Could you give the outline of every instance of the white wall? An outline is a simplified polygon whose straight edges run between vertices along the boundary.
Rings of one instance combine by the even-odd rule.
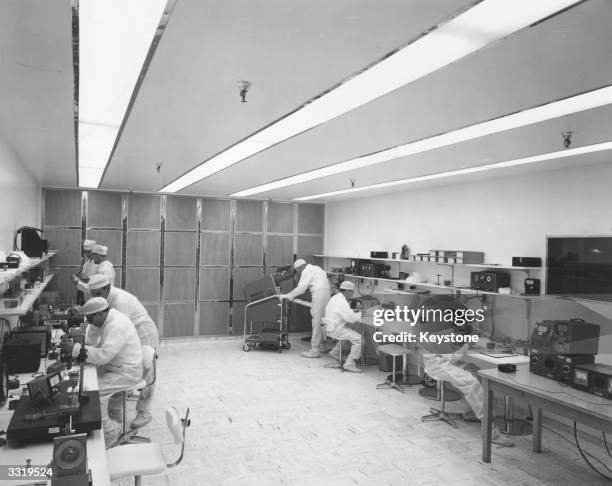
[[[41,186],[38,181],[21,162],[5,141],[0,136],[0,204],[2,209],[0,213],[0,251],[6,252],[13,249],[13,241],[15,230],[21,226],[33,226],[40,227],[41,217]]]
[[[536,172],[524,175],[405,191],[380,196],[326,203],[325,255],[369,256],[369,250],[400,251],[402,244],[407,244],[413,254],[433,249],[485,251],[485,262],[511,265],[511,256],[541,256],[544,262],[546,254],[546,235],[612,235],[612,164],[600,164],[553,171]],[[602,325],[602,337],[611,333],[612,305],[604,304],[589,310],[578,304],[541,302],[533,306],[533,319],[582,317]],[[519,321],[526,322],[526,306],[522,300],[497,297],[496,325],[500,327],[513,325],[517,328],[504,334],[523,337],[526,329]],[[419,271],[435,283],[437,273],[442,273],[442,279],[450,277],[450,268],[440,265],[403,263],[402,271]],[[469,268],[456,268],[455,285],[469,285]],[[526,273],[513,271],[511,286],[521,292]],[[607,335],[600,347],[605,352],[612,353],[612,340]],[[532,271],[531,276],[544,280],[543,272]],[[327,264],[343,266],[340,260],[330,260]]]

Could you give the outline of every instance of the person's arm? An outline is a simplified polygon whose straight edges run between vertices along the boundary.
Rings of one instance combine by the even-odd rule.
[[[107,364],[116,356],[123,347],[126,341],[126,334],[124,330],[115,326],[105,330],[104,342],[100,348],[89,346],[87,348],[87,362],[98,366]],[[73,356],[75,352],[78,354],[78,350],[73,352]]]
[[[347,301],[344,302],[339,310],[339,312],[343,320],[347,323],[354,323],[360,321],[362,315],[361,311],[355,312],[350,307]]]
[[[292,300],[296,297],[305,293],[310,283],[311,277],[310,272],[304,270],[297,285],[295,289],[282,297]]]

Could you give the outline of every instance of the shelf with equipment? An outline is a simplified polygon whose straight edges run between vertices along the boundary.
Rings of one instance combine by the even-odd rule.
[[[52,279],[55,275],[51,274],[46,277],[44,281],[38,285],[38,287],[28,290],[24,296],[22,301],[18,306],[11,308],[6,308],[0,309],[0,317],[21,316],[26,314],[30,309]]]
[[[38,259],[30,258],[30,263],[22,265],[14,269],[0,270],[0,285],[10,281],[21,275],[26,272],[34,268],[49,262],[51,258],[55,256],[57,252],[52,251],[47,253],[43,257]]]

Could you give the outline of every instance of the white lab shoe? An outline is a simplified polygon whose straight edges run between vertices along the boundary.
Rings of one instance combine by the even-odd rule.
[[[513,447],[514,445],[513,441],[507,437],[502,434],[501,433],[498,428],[494,426],[493,428],[491,441],[492,443],[502,447]]]
[[[321,354],[319,350],[317,349],[312,349],[308,351],[306,351],[301,353],[303,357],[310,358],[320,358]]]
[[[340,361],[340,350],[338,350],[335,348],[329,352],[329,356],[336,360],[336,361]]]
[[[360,373],[363,371],[362,369],[357,367],[354,361],[350,361],[348,360],[344,363],[343,368],[346,372],[347,371],[355,373]]]
[[[152,418],[152,416],[150,412],[141,412],[139,411],[136,416],[134,420],[131,422],[130,427],[133,429],[139,428],[144,426],[150,422],[151,422]]]

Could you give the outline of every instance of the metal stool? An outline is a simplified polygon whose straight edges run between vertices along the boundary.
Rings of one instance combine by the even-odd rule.
[[[446,399],[445,394],[451,390],[446,390],[445,383],[443,380],[438,380],[436,388],[440,397],[441,405],[441,409],[430,408],[430,414],[420,417],[422,422],[438,420],[443,421],[455,428],[457,427],[455,420],[463,418],[463,414],[446,412],[445,407]]]
[[[344,370],[342,363],[342,350],[343,340],[339,339],[337,341],[340,352],[338,364],[334,363],[325,364],[323,367],[326,368],[330,368],[339,369],[342,373]],[[321,326],[323,331],[323,336],[325,342],[328,339],[326,329],[327,325],[331,322],[326,318],[322,318],[321,322]]]
[[[379,354],[380,353],[388,355],[392,357],[392,371],[391,380],[388,379],[383,383],[376,385],[376,389],[381,389],[392,388],[404,393],[404,385],[396,383],[396,373],[395,358],[401,355],[405,365],[405,356],[411,352],[408,349],[398,344],[385,344],[378,347]]]

